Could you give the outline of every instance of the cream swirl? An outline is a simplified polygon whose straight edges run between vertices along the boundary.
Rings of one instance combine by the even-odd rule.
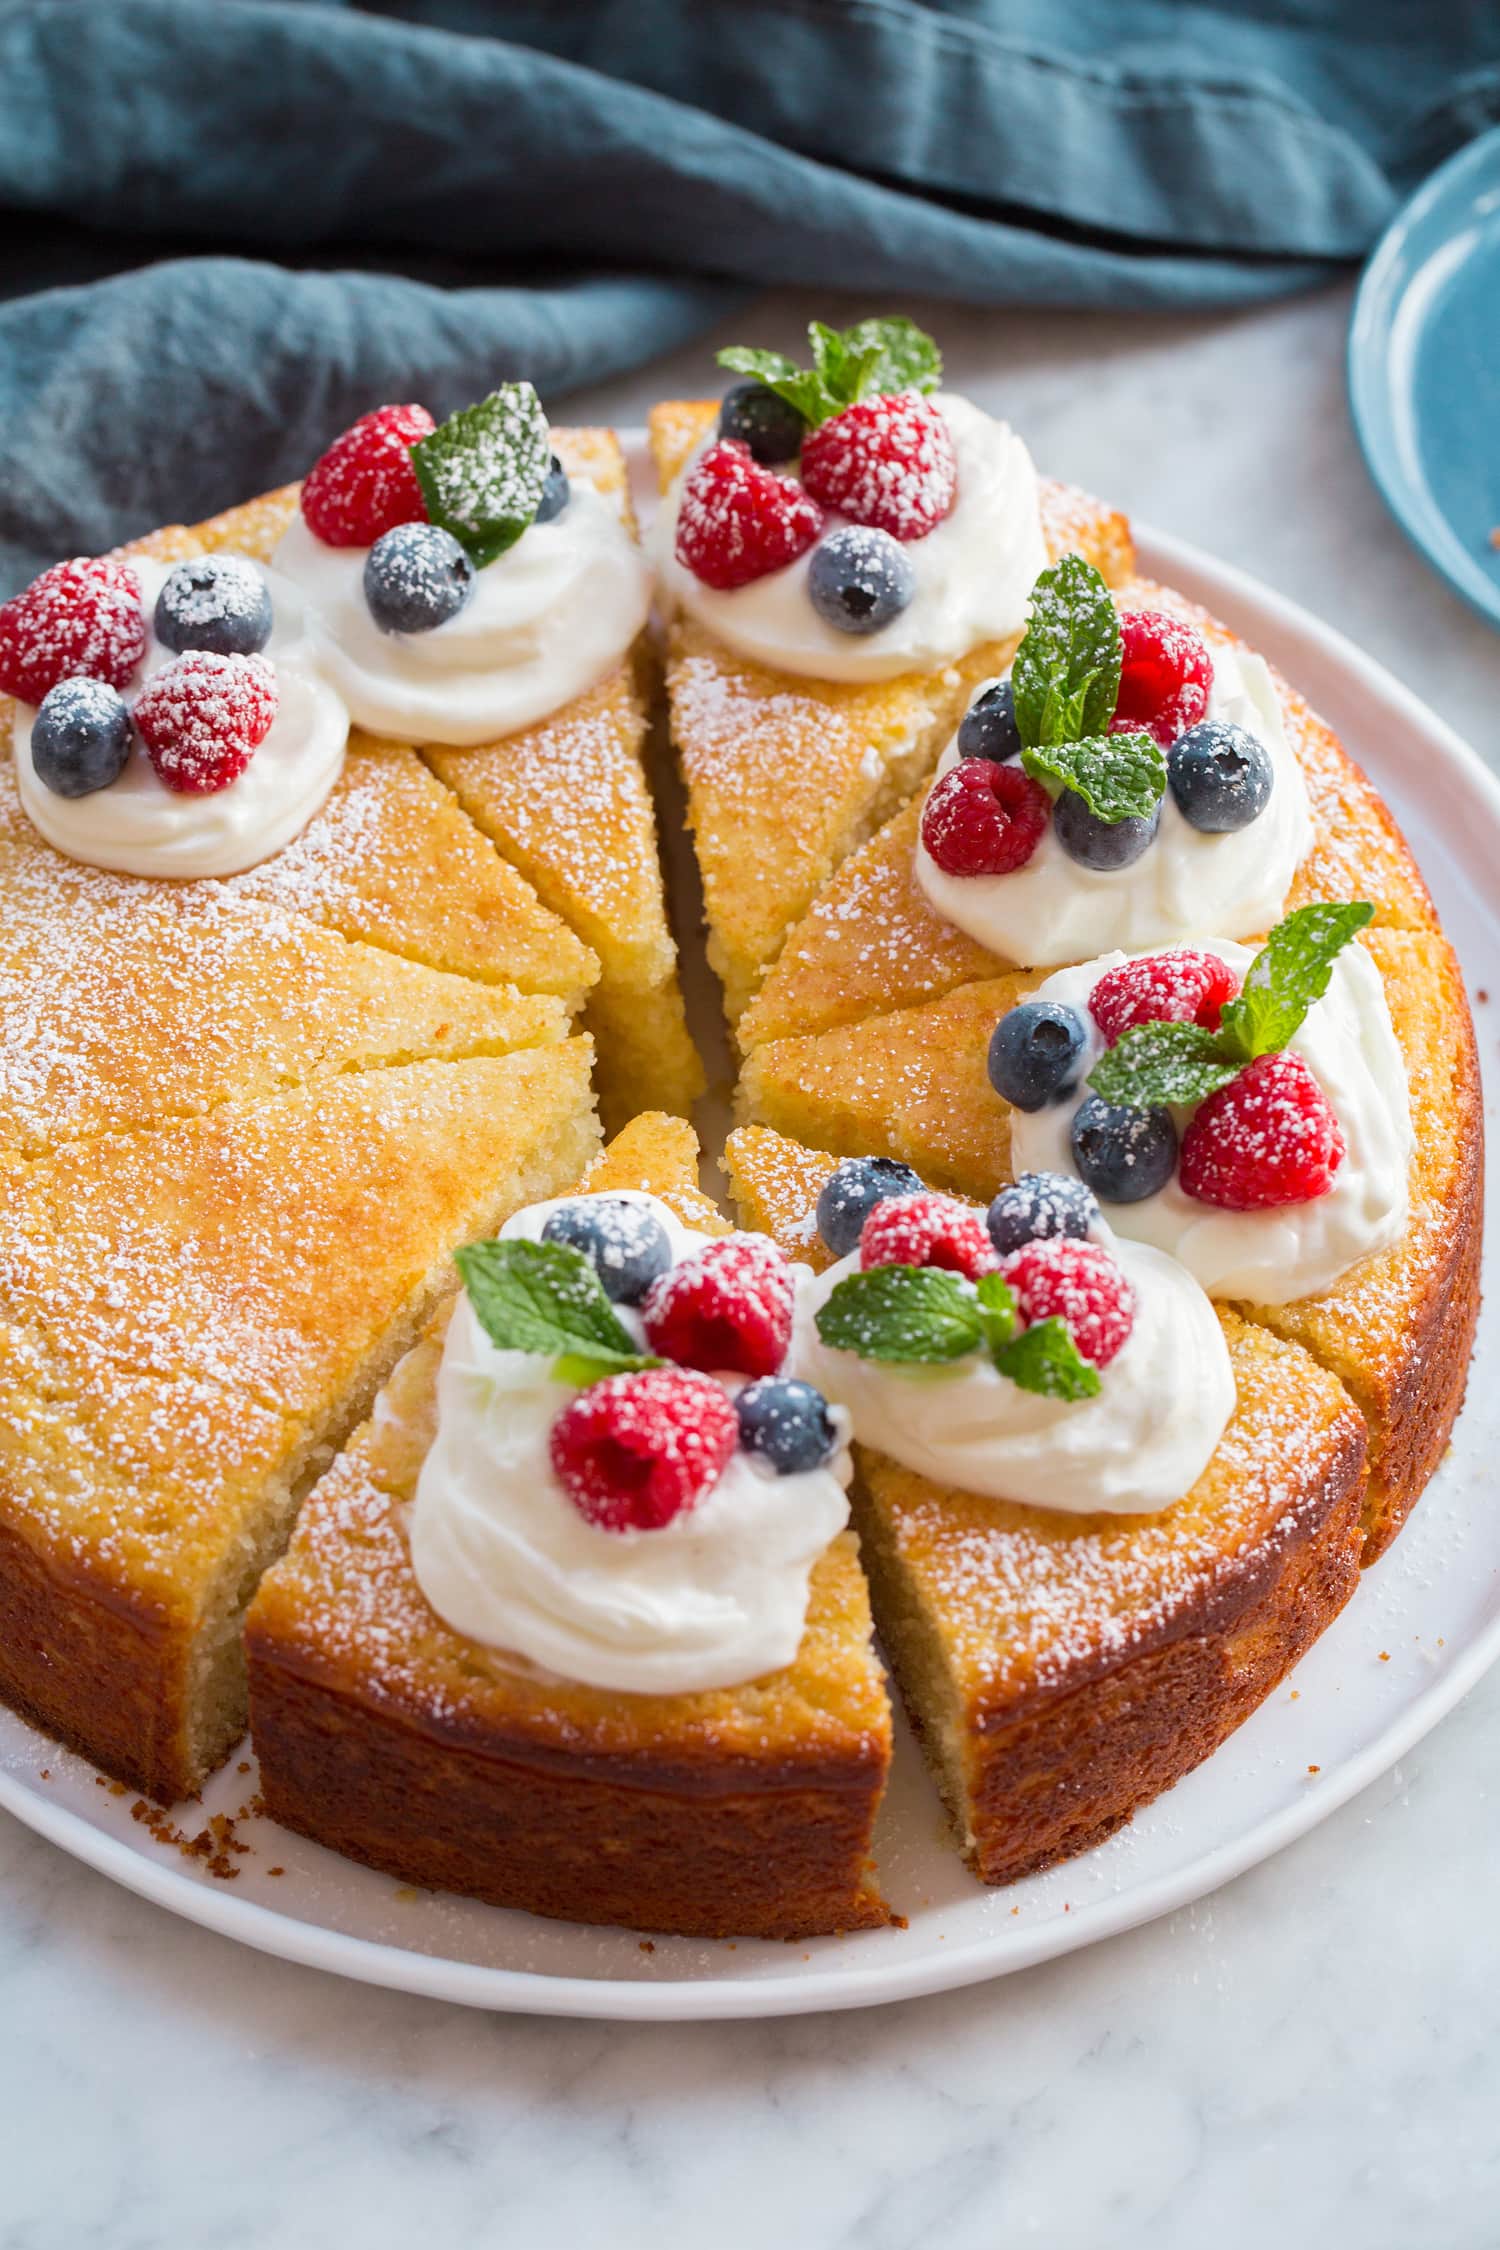
[[[421,1470],[409,1526],[414,1573],[431,1605],[453,1628],[488,1646],[516,1654],[559,1676],[611,1691],[677,1695],[736,1685],[784,1667],[794,1659],[805,1627],[811,1566],[848,1519],[848,1450],[820,1469],[780,1476],[738,1449],[706,1497],[659,1530],[617,1533],[587,1523],[554,1476],[549,1457],[550,1428],[577,1389],[552,1377],[547,1360],[491,1344],[465,1295],[452,1314],[439,1373],[437,1434]],[[713,1239],[688,1228],[655,1196],[631,1192],[667,1228],[675,1264]],[[530,1206],[506,1223],[501,1238],[538,1239],[550,1213],[569,1197]],[[800,1294],[813,1284],[809,1268],[793,1268]],[[626,1325],[639,1335],[639,1315],[617,1306]],[[725,1376],[722,1386],[732,1394],[741,1379]]]
[[[784,568],[730,591],[708,587],[678,560],[675,551],[677,520],[685,478],[714,435],[705,436],[662,504],[652,530],[652,545],[663,594],[739,654],[788,673],[853,683],[874,682],[943,666],[984,642],[1011,638],[1021,630],[1032,585],[1049,558],[1041,524],[1036,473],[1025,446],[1014,432],[959,395],[939,392],[934,401],[947,418],[957,460],[957,493],[950,514],[926,536],[905,546],[917,580],[913,600],[892,622],[867,637],[846,635],[825,622],[811,604],[807,583],[812,550]]]
[[[277,716],[241,776],[210,795],[175,792],[159,779],[142,745],[136,740],[120,777],[107,787],[74,799],[55,794],[38,777],[31,753],[32,706],[17,704],[11,733],[21,805],[40,834],[59,851],[79,862],[139,876],[181,878],[226,876],[255,866],[290,844],[325,802],[343,768],[350,719],[341,699],[320,675],[298,589],[278,573],[256,564],[271,593],[274,626],[264,653],[275,667],[278,695]],[[157,641],[151,625],[157,597],[174,565],[132,556],[131,565],[141,586],[148,631],[146,653],[126,698],[177,654]]]
[[[1136,1203],[1109,1205],[1112,1226],[1179,1259],[1213,1297],[1283,1304],[1327,1289],[1360,1260],[1400,1239],[1409,1213],[1408,1172],[1414,1144],[1405,1071],[1378,966],[1357,940],[1338,954],[1325,997],[1313,1005],[1289,1045],[1307,1064],[1331,1103],[1345,1139],[1345,1153],[1327,1193],[1311,1201],[1271,1210],[1233,1212],[1187,1197],[1175,1174],[1160,1191]],[[1069,1140],[1073,1116],[1084,1091],[1081,1082],[1077,1094],[1036,1113],[1011,1115],[1013,1169],[1076,1173]],[[1077,1008],[1091,1034],[1083,1079],[1104,1047],[1087,1005],[1098,978],[1128,957],[1118,951],[1048,977],[1036,995]],[[1199,939],[1198,945],[1224,959],[1241,978],[1254,956],[1252,949],[1226,941]],[[1192,1112],[1174,1111],[1180,1128]]]
[[[859,1267],[857,1250],[819,1277],[806,1308],[807,1334],[798,1347],[805,1376],[851,1413],[857,1440],[945,1487],[1043,1508],[1080,1513],[1147,1513],[1169,1508],[1189,1492],[1209,1463],[1235,1405],[1235,1385],[1224,1334],[1207,1296],[1181,1267],[1154,1249],[1116,1241],[1099,1229],[1135,1292],[1135,1320],[1126,1344],[1101,1372],[1101,1389],[1091,1398],[1069,1402],[1020,1389],[982,1353],[941,1367],[879,1363],[821,1344],[811,1318],[839,1280]]]
[[[276,548],[273,561],[301,590],[310,608],[324,668],[344,698],[356,723],[378,734],[460,747],[499,739],[541,721],[598,683],[620,662],[647,621],[650,603],[650,571],[618,507],[585,480],[573,479],[567,508],[547,523],[533,524],[509,550],[477,572],[472,597],[458,614],[427,633],[383,633],[371,615],[362,586],[368,549],[330,547],[315,537],[299,511]]]
[[[1112,948],[1145,948],[1191,938],[1208,925],[1235,938],[1260,933],[1280,918],[1295,873],[1313,838],[1312,821],[1302,769],[1286,738],[1281,711],[1267,667],[1258,656],[1216,646],[1208,716],[1243,727],[1266,746],[1275,776],[1270,800],[1256,820],[1237,832],[1211,835],[1192,828],[1167,790],[1155,839],[1138,860],[1119,870],[1091,870],[1068,856],[1050,823],[1028,862],[1007,875],[953,876],[937,866],[919,839],[914,857],[918,885],[940,915],[1003,960],[1046,967]],[[956,736],[939,762],[939,777],[959,761]]]

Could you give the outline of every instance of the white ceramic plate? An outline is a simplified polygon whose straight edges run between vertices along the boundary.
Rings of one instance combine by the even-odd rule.
[[[1390,1766],[1452,1707],[1500,1652],[1500,1515],[1486,1486],[1500,1443],[1500,1386],[1493,1319],[1485,1317],[1477,1374],[1453,1449],[1404,1535],[1293,1677],[1215,1756],[1101,1849],[1006,1891],[985,1892],[958,1863],[921,1761],[903,1734],[876,1839],[883,1884],[909,1926],[804,1944],[704,1943],[561,1925],[401,1887],[252,1817],[237,1821],[229,1881],[152,1836],[94,1771],[0,1709],[0,1805],[80,1859],[168,1909],[271,1953],[381,1985],[495,2009],[602,2018],[732,2018],[854,2007],[950,1988],[1012,1971],[1149,1920],[1202,1895],[1295,1839]],[[1500,859],[1500,787],[1463,743],[1380,668],[1332,632],[1251,580],[1174,541],[1142,533],[1142,568],[1200,598],[1276,661],[1331,721],[1391,800],[1431,882],[1475,993],[1500,992],[1500,931],[1485,901]],[[232,1761],[204,1800],[177,1817],[192,1832],[250,1801],[255,1774]],[[1487,1090],[1494,1044],[1484,1004],[1477,1009]]]

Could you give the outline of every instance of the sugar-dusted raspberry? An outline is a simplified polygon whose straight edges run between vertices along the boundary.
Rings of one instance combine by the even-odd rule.
[[[651,1350],[682,1365],[717,1372],[738,1372],[755,1379],[779,1371],[791,1338],[794,1293],[790,1269],[782,1253],[764,1237],[737,1235],[712,1243],[652,1283],[641,1308]]]
[[[802,443],[801,464],[804,486],[814,499],[860,524],[876,527],[901,540],[916,540],[928,535],[953,507],[957,486],[957,466],[951,434],[942,410],[930,399],[911,391],[859,400],[811,431]]]
[[[129,564],[106,558],[77,558],[54,565],[0,609],[0,691],[37,706],[62,679],[78,676],[96,679],[115,689],[125,688],[144,652],[146,635],[141,586]]]
[[[999,763],[978,757],[962,758],[933,784],[923,811],[920,837],[931,858],[944,872],[957,876],[999,875],[1015,871],[1032,857],[1051,817],[1051,799],[1042,785],[1015,763]]]
[[[703,1499],[722,1473],[739,1443],[739,1424],[733,1402],[711,1378],[674,1367],[621,1373],[581,1391],[559,1415],[550,1433],[549,1452],[554,1475],[588,1522],[610,1532],[660,1530]]]
[[[1029,1327],[1054,1316],[1064,1320],[1081,1355],[1100,1369],[1109,1364],[1128,1340],[1134,1324],[1135,1296],[1131,1284],[1111,1252],[1101,1244],[1059,1235],[1029,1243],[1003,1260],[1001,1273],[1015,1292],[1023,1324]]]
[[[301,512],[316,538],[334,547],[368,547],[397,525],[427,520],[426,503],[411,461],[411,448],[434,431],[434,420],[424,407],[416,404],[385,405],[362,417],[326,450],[302,483]]]
[[[1186,1022],[1217,1030],[1224,1005],[1235,996],[1238,981],[1223,960],[1203,950],[1185,946],[1124,963],[1106,973],[1093,988],[1089,1000],[1090,1011],[1108,1045],[1112,1046],[1131,1028],[1149,1022]]]
[[[1111,731],[1146,731],[1165,749],[1206,715],[1214,675],[1212,659],[1205,641],[1191,626],[1162,612],[1123,612],[1120,619],[1124,643],[1121,684]]]
[[[237,779],[275,720],[279,699],[275,670],[263,655],[225,655],[193,649],[153,674],[136,702],[134,717],[154,770],[168,788],[180,793],[212,795]]]
[[[693,466],[684,485],[677,521],[675,549],[677,559],[703,583],[722,591],[742,586],[792,563],[816,541],[823,526],[822,511],[793,479],[756,463],[747,446],[736,440],[722,440],[709,448]]]
[[[982,1213],[946,1195],[926,1190],[918,1194],[888,1199],[876,1204],[864,1223],[860,1239],[861,1269],[893,1265],[943,1268],[975,1280],[997,1268],[998,1260]]]
[[[1201,1104],[1182,1135],[1178,1177],[1183,1191],[1198,1200],[1230,1211],[1278,1208],[1314,1200],[1328,1192],[1346,1152],[1341,1124],[1308,1064],[1295,1052],[1263,1055]]]

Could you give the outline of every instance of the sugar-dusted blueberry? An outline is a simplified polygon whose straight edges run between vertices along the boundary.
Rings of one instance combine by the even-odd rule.
[[[153,624],[157,641],[176,652],[198,649],[226,655],[247,655],[259,652],[269,640],[273,624],[272,599],[264,578],[251,562],[236,555],[209,554],[177,563],[163,583],[155,605]]]
[[[367,605],[379,630],[390,633],[420,633],[432,630],[459,614],[473,596],[476,574],[474,564],[458,540],[441,527],[426,523],[407,523],[387,531],[371,547],[364,566],[363,583]]]
[[[554,521],[565,512],[571,497],[571,487],[567,472],[558,456],[554,453],[551,457],[547,476],[533,521],[537,525]]]
[[[756,461],[764,465],[780,464],[797,457],[808,429],[804,416],[788,401],[759,381],[749,381],[729,389],[720,405],[719,437],[745,443]]]
[[[1158,834],[1161,810],[1160,799],[1149,815],[1132,816],[1110,823],[1099,818],[1080,794],[1066,788],[1054,807],[1054,828],[1061,846],[1074,861],[1095,871],[1114,871],[1130,865],[1143,855]]]
[[[988,1072],[993,1089],[1018,1110],[1035,1112],[1063,1098],[1077,1084],[1088,1045],[1088,1032],[1079,1010],[1055,1001],[1038,999],[1020,1003],[999,1020],[989,1042]]]
[[[1230,833],[1249,826],[1267,807],[1274,787],[1274,767],[1265,745],[1246,729],[1225,721],[1204,719],[1177,738],[1167,754],[1168,783],[1182,816],[1193,828],[1206,833]]]
[[[75,799],[110,786],[120,776],[129,755],[133,731],[129,712],[119,692],[103,681],[75,676],[60,682],[45,695],[31,727],[31,757],[37,776],[51,793]]]
[[[957,746],[960,756],[981,758],[1000,763],[1018,758],[1024,746],[1016,721],[1012,683],[1006,678],[984,690],[969,707],[958,729]]]
[[[838,631],[857,636],[873,635],[909,606],[915,591],[915,571],[901,544],[886,531],[857,525],[845,525],[829,533],[814,551],[809,568],[808,589],[812,604],[824,621]]]
[[[1172,1176],[1177,1159],[1178,1136],[1171,1113],[1165,1106],[1137,1107],[1110,1104],[1097,1096],[1089,1096],[1076,1111],[1071,1128],[1072,1157],[1084,1182],[1103,1203],[1134,1203],[1145,1199],[1166,1185]]]
[[[667,1230],[653,1211],[622,1196],[597,1195],[565,1203],[548,1216],[541,1240],[575,1247],[590,1259],[610,1300],[634,1306],[644,1298],[652,1283],[671,1268],[672,1254]]]
[[[764,1459],[780,1476],[811,1471],[828,1462],[837,1447],[837,1431],[827,1400],[815,1387],[797,1378],[767,1377],[748,1384],[735,1398],[741,1444],[747,1452]]]
[[[858,1248],[865,1221],[878,1202],[921,1192],[924,1183],[910,1167],[891,1159],[862,1157],[840,1161],[819,1194],[816,1209],[817,1228],[825,1245],[835,1257],[844,1257]]]
[[[1060,1173],[1030,1172],[995,1196],[987,1213],[988,1230],[996,1251],[1003,1256],[1031,1242],[1059,1237],[1086,1238],[1099,1217],[1097,1199],[1081,1181]]]

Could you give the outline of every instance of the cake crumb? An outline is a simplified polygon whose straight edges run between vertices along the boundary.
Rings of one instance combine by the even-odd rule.
[[[273,1865],[266,1871],[270,1877],[277,1878],[282,1877],[285,1873],[285,1868],[279,1865]]]
[[[1319,1764],[1309,1764],[1307,1771],[1310,1775],[1316,1775],[1322,1770]]]
[[[1379,1661],[1384,1662],[1390,1661],[1390,1652],[1382,1650],[1379,1654]]]
[[[647,1954],[654,1954],[656,1949],[653,1941],[648,1939],[639,1941],[639,1950]]]

